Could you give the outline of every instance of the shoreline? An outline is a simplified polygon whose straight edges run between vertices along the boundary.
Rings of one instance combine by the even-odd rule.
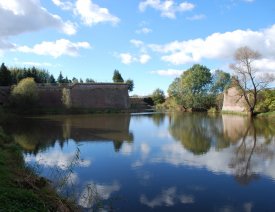
[[[64,198],[57,193],[48,180],[38,175],[35,171],[28,167],[27,167],[23,158],[22,151],[18,145],[13,142],[12,138],[5,134],[0,127],[0,211],[23,211],[27,209],[31,211],[77,211],[79,210],[74,202]]]

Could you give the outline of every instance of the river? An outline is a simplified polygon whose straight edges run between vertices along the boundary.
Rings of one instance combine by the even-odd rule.
[[[200,113],[144,113],[142,114],[108,114],[40,117],[23,119],[14,123],[10,123],[3,127],[23,149],[26,163],[30,166],[39,174],[49,179],[60,193],[75,200],[84,211],[94,210],[105,211],[228,211],[274,211],[275,207],[275,120],[262,118],[251,120],[247,117],[234,115],[212,115]]]

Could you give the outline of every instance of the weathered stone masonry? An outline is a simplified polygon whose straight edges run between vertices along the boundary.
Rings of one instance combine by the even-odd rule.
[[[230,88],[224,92],[223,108],[222,109],[223,111],[240,112],[245,112],[247,111],[246,107],[246,103],[244,98],[237,89],[236,87],[232,87]]]
[[[76,83],[78,84],[66,85],[38,85],[39,99],[39,105],[43,107],[64,107],[63,97],[64,89],[69,96],[65,98],[69,98],[72,108],[76,108],[107,109],[128,109],[130,106],[128,91],[128,84],[99,83],[92,84]],[[8,99],[10,89],[0,87],[0,103],[5,103]]]

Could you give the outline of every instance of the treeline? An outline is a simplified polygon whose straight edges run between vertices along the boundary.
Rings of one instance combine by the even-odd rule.
[[[68,79],[68,76],[64,77],[60,71],[60,73],[56,80],[55,77],[46,70],[37,68],[38,67],[26,68],[22,68],[14,67],[8,68],[3,62],[0,68],[0,86],[8,86],[12,85],[17,84],[23,79],[28,78],[33,78],[36,83],[49,83],[53,84],[60,83],[83,83],[85,82],[81,79],[78,80],[78,79],[74,77],[72,79]],[[87,83],[94,83],[96,82],[92,79],[88,78],[84,81]]]
[[[158,88],[153,92],[151,96],[155,104],[165,108],[163,109],[171,109],[180,108],[184,110],[190,109],[193,110],[207,110],[213,106],[219,110],[222,106],[223,96],[222,94],[225,89],[230,86],[231,80],[230,74],[225,72],[221,70],[217,70],[212,73],[208,67],[199,64],[195,64],[190,68],[184,72],[183,72],[181,76],[176,78],[170,85],[167,92],[169,96],[168,98],[165,98],[164,92]]]
[[[40,83],[61,84],[65,84],[86,83],[96,83],[96,81],[91,78],[86,78],[85,81],[81,79],[82,78],[78,79],[74,76],[71,80],[66,76],[65,78],[62,74],[62,72],[60,72],[56,80],[52,74],[50,74],[47,70],[36,68],[38,67],[26,68],[20,68],[16,67],[8,68],[3,62],[0,68],[0,86],[9,86],[18,84],[22,79],[31,78],[33,78],[35,83]],[[118,70],[114,70],[113,77],[113,83],[124,83],[128,85],[128,89],[130,92],[133,91],[134,87],[134,81],[131,79],[124,80]]]
[[[164,92],[158,88],[152,93],[151,97],[157,108],[161,110],[174,109],[198,111],[204,111],[209,110],[213,112],[222,110],[223,100],[223,94],[226,89],[233,86],[242,91],[237,84],[238,80],[239,80],[236,75],[231,76],[229,73],[219,70],[212,72],[205,66],[198,64],[196,64],[184,72],[171,83],[168,89],[168,98],[165,98]],[[254,109],[256,113],[265,112],[270,112],[275,111],[275,90],[266,88],[257,90],[257,103]],[[246,91],[253,99],[251,89],[247,89]],[[240,98],[244,95],[240,92]]]

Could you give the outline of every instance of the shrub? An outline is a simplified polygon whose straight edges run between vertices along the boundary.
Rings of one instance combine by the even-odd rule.
[[[32,108],[33,107],[38,103],[38,93],[37,86],[33,78],[24,78],[26,79],[22,79],[17,85],[12,88],[11,95],[11,105],[20,109]]]

